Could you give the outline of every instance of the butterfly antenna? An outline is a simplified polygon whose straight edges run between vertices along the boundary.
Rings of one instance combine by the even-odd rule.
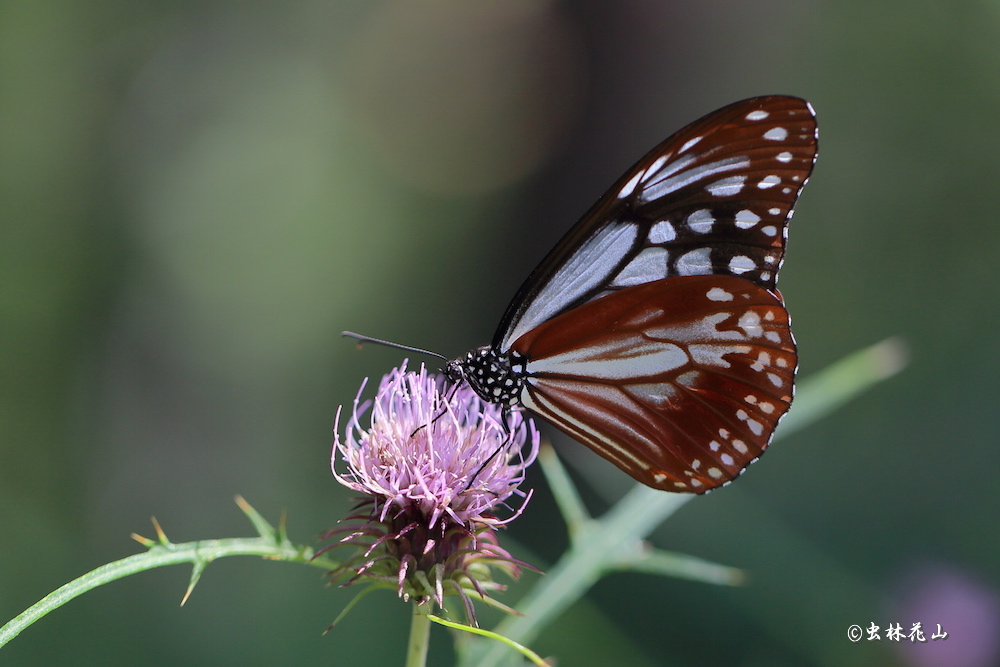
[[[444,356],[435,352],[424,349],[384,340],[361,335],[350,331],[343,331],[341,336],[356,339],[359,348],[366,342],[417,353],[435,357],[447,361],[449,360]]]
[[[392,348],[404,350],[435,357],[449,362],[448,358],[435,352],[424,349],[361,335],[354,332],[347,331],[343,331],[342,336],[356,339],[359,349],[364,343],[368,342]],[[445,404],[450,403],[459,387],[459,383],[454,383],[445,399]],[[433,424],[447,412],[447,407],[441,409],[435,417],[431,420],[430,424]],[[410,435],[411,438],[427,425],[420,425]],[[476,477],[482,471],[486,464],[476,473]],[[505,428],[506,426],[506,414],[505,416]]]

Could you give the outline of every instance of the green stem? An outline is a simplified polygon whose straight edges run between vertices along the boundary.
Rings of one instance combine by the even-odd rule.
[[[583,595],[611,566],[622,549],[635,544],[636,540],[647,535],[663,521],[693,497],[685,495],[668,494],[637,484],[599,523],[600,528],[583,539],[577,540],[554,568],[549,571],[517,606],[520,616],[508,616],[498,626],[494,632],[529,646],[543,629]],[[494,667],[507,655],[508,648],[494,643],[478,663],[478,667]]]
[[[429,615],[430,602],[421,605],[414,603],[407,655],[406,667],[425,667],[428,650],[431,622]]]
[[[194,563],[196,576],[207,563],[221,557],[244,555],[256,555],[272,560],[305,563],[328,570],[336,568],[338,564],[325,558],[310,560],[313,553],[311,548],[259,537],[210,540],[177,544],[171,543],[153,546],[149,551],[106,564],[66,584],[48,595],[0,628],[0,648],[37,620],[76,597],[96,587],[127,576],[155,568],[183,563]]]

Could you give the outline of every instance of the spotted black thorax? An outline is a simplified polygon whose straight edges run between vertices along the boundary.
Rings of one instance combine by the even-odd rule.
[[[485,345],[471,351],[464,357],[449,361],[444,371],[445,375],[454,382],[464,381],[484,400],[490,403],[503,405],[509,408],[520,404],[520,397],[526,372],[524,359],[516,353],[498,353],[489,345]]]

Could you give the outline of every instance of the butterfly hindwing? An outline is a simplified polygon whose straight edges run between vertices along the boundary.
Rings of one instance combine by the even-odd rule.
[[[528,360],[521,402],[640,481],[663,490],[701,493],[730,481],[766,449],[775,426],[790,405],[797,359],[786,310],[772,293],[748,281],[730,276],[706,276],[694,278],[669,278],[629,288],[580,306],[537,327],[517,341],[512,351]]]

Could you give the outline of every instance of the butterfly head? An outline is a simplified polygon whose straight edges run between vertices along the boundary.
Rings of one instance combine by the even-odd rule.
[[[485,345],[471,351],[465,356],[449,361],[443,372],[452,381],[457,383],[466,382],[481,398],[489,403],[511,407],[518,405],[525,375],[524,361],[515,355],[499,353],[490,345]]]
[[[459,384],[466,382],[465,365],[466,357],[460,357],[460,358],[449,360],[446,365],[441,371],[446,378],[451,382],[455,384]]]

